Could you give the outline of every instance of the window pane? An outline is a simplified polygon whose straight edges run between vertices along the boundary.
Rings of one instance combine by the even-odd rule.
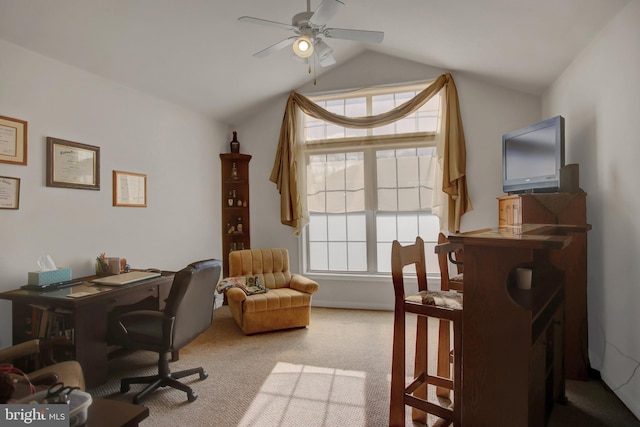
[[[323,242],[309,242],[309,268],[312,270],[319,270],[324,271],[328,270],[328,248],[327,243]]]
[[[345,198],[345,194],[342,190],[337,192],[326,192],[326,212],[331,213],[342,213],[346,212]]]
[[[423,239],[435,242],[437,241],[437,236],[439,232],[439,220],[436,215],[428,214],[420,214],[419,217],[419,231]]]
[[[351,214],[347,216],[347,223],[348,241],[353,242],[355,241],[366,242],[366,218],[365,214]]]
[[[330,215],[328,218],[328,241],[346,241],[346,215]]]
[[[398,169],[398,187],[417,187],[419,184],[419,163],[414,150],[412,150],[411,157],[401,157],[397,159]]]
[[[328,240],[327,227],[327,215],[322,215],[314,214],[309,216],[309,241],[324,241]]]
[[[329,269],[336,271],[347,271],[347,246],[346,242],[331,242],[328,247],[329,249]]]
[[[383,211],[396,211],[398,208],[398,195],[397,190],[393,189],[379,189],[378,192],[378,210]]]
[[[396,158],[377,158],[377,184],[379,188],[394,188],[397,186],[396,173]],[[393,152],[393,150],[384,150],[389,151]]]
[[[397,240],[401,241],[410,242],[415,241],[415,237],[419,235],[418,230],[418,220],[417,215],[403,215],[398,217],[398,233]]]
[[[336,99],[332,100],[327,100],[325,109],[333,113],[337,114],[344,115],[344,105],[345,103],[343,99]]]
[[[377,242],[391,242],[397,238],[396,216],[392,214],[379,214],[376,216],[376,220]]]
[[[354,271],[367,272],[367,257],[366,242],[349,242],[348,245],[348,271]]]
[[[345,177],[346,181],[345,188],[351,190],[357,190],[364,189],[365,185],[364,180],[364,161],[362,157],[358,159],[351,159],[346,160],[346,170]]]
[[[392,244],[389,242],[377,242],[377,258],[378,272],[385,273],[391,273],[391,250]]]
[[[365,210],[365,193],[364,189],[356,192],[348,192],[346,199],[346,212],[356,212]]]
[[[398,190],[398,211],[414,211],[420,209],[420,198],[419,187],[413,188],[406,188]]]
[[[327,156],[326,175],[326,186],[327,190],[345,190],[345,156],[343,152],[338,154],[332,154]]]

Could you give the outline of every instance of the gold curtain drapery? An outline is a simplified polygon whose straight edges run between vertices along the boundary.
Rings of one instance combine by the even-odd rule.
[[[294,228],[294,232],[297,236],[306,223],[299,187],[298,172],[299,163],[297,157],[300,142],[297,138],[301,125],[297,119],[297,109],[315,118],[350,128],[369,128],[387,125],[413,113],[436,94],[443,90],[443,105],[440,130],[442,143],[438,145],[438,157],[442,159],[442,191],[447,194],[448,228],[449,232],[460,232],[461,215],[472,210],[466,183],[466,155],[465,142],[456,86],[450,73],[445,73],[437,78],[431,85],[406,102],[387,112],[378,115],[352,118],[329,112],[299,93],[292,92],[286,104],[276,156],[270,178],[276,185],[281,197],[281,223]]]

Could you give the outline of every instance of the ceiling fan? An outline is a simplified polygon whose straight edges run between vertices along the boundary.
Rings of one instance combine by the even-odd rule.
[[[323,0],[313,13],[310,8],[310,0],[307,0],[307,10],[294,15],[291,24],[282,23],[248,16],[239,17],[238,21],[280,28],[293,31],[296,35],[284,39],[252,55],[259,58],[267,56],[288,46],[293,44],[293,51],[297,58],[301,58],[306,63],[313,54],[322,67],[335,64],[335,59],[333,55],[333,49],[325,43],[321,37],[373,43],[381,43],[384,37],[384,32],[350,29],[330,28],[325,25],[331,19],[344,4],[341,0]]]

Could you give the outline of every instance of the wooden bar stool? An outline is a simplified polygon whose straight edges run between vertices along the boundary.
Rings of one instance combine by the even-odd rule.
[[[389,426],[405,426],[405,404],[418,410],[452,422],[454,426],[460,426],[461,415],[461,399],[462,319],[462,293],[446,291],[428,291],[427,286],[424,241],[418,236],[414,244],[403,246],[396,240],[392,245],[391,265],[395,297],[394,328],[392,359],[390,413]],[[454,337],[453,358],[454,372],[453,379],[428,374],[428,317],[451,321],[453,325]],[[405,313],[417,314],[416,350],[413,380],[408,386],[405,382],[406,371],[405,362]],[[448,407],[434,401],[428,401],[428,384],[453,390],[453,407]],[[414,264],[418,283],[418,294],[405,297],[403,267]],[[414,410],[414,419],[418,420],[423,414]]]
[[[451,243],[447,237],[441,232],[438,236],[438,243],[435,247],[435,253],[437,254],[440,271],[440,280],[441,290],[446,291],[450,291],[463,292],[463,249],[461,243]],[[450,362],[451,358],[450,333],[450,322],[445,320],[440,320],[439,324],[437,370],[437,374],[442,377],[451,378]],[[448,398],[450,394],[450,390],[439,386],[436,390],[437,396]],[[452,275],[449,270],[449,265],[451,261],[455,266],[458,273]]]

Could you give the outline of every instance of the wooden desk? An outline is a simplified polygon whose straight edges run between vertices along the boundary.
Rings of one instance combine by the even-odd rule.
[[[449,236],[451,242],[464,244],[464,261],[463,362],[462,400],[462,426],[542,426],[546,424],[555,400],[564,399],[564,368],[563,364],[564,344],[564,271],[554,267],[551,261],[552,253],[563,250],[572,240],[571,234],[587,232],[587,226],[529,225],[482,230]],[[533,281],[531,290],[520,289],[516,284],[516,271],[518,267],[533,269]]]
[[[108,372],[108,356],[109,351],[107,341],[108,316],[116,307],[136,303],[148,297],[155,297],[157,306],[150,309],[162,309],[169,292],[173,278],[173,273],[163,273],[162,276],[117,287],[94,285],[89,282],[96,276],[78,278],[85,281],[80,285],[47,292],[16,290],[0,293],[0,299],[12,300],[13,345],[36,337],[24,325],[33,318],[33,304],[47,307],[51,310],[57,309],[70,316],[74,334],[75,359],[82,365],[87,389],[106,383]],[[68,294],[87,291],[89,295],[78,298],[68,298]]]
[[[136,405],[118,401],[98,398],[93,400],[88,409],[86,427],[137,427],[141,421],[149,416],[149,408],[144,406]]]

